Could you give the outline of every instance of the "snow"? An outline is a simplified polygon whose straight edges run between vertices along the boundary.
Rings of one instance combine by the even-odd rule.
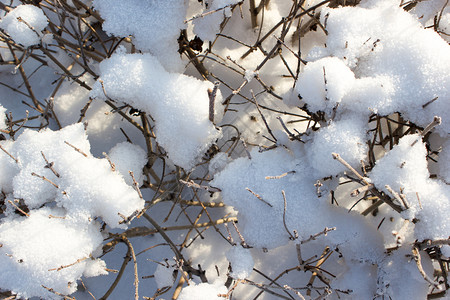
[[[112,35],[124,37],[132,35],[138,49],[150,53],[155,56],[166,69],[171,72],[182,72],[184,68],[183,63],[178,52],[179,47],[177,41],[181,30],[185,28],[184,21],[187,8],[186,1],[172,0],[158,1],[124,0],[109,1],[111,0],[94,0],[93,4],[105,21],[102,26],[105,31]]]
[[[2,184],[2,190],[10,191],[12,186],[14,197],[23,199],[28,208],[37,208],[48,202],[54,201],[60,206],[64,207],[72,217],[86,220],[99,216],[112,227],[126,228],[126,224],[118,224],[122,220],[118,215],[119,211],[123,216],[128,216],[143,207],[143,201],[132,187],[126,184],[122,176],[112,171],[110,166],[106,159],[98,159],[89,154],[90,146],[82,124],[78,123],[67,127],[59,131],[44,130],[40,132],[25,130],[14,143],[7,142],[5,148],[9,148],[9,153],[17,159],[17,164],[8,156],[4,152],[0,153],[1,159],[10,161],[3,165],[10,174],[9,179]],[[48,168],[44,156],[53,166],[59,177]],[[81,150],[87,157],[77,151],[66,143],[67,142]],[[37,176],[45,176],[51,183]],[[128,161],[133,161],[134,157],[130,157]]]
[[[174,281],[174,275],[173,277],[174,272],[174,268],[170,266],[168,266],[162,263],[161,263],[157,265],[156,270],[154,274],[156,283],[158,289],[161,289],[168,286],[172,286]]]
[[[181,300],[220,300],[224,298],[219,296],[219,295],[223,294],[227,294],[228,290],[224,285],[224,283],[219,280],[215,281],[217,282],[211,283],[204,283],[196,284],[191,282],[190,285],[184,288],[183,289],[178,299]]]
[[[6,118],[5,114],[7,110],[0,104],[0,129],[5,129],[6,127]]]
[[[116,145],[110,150],[108,155],[110,159],[115,166],[116,170],[122,175],[126,183],[131,186],[133,185],[133,180],[129,172],[132,171],[136,181],[140,187],[143,183],[144,179],[143,169],[147,162],[147,154],[140,146],[132,144],[128,142],[123,142]]]
[[[232,160],[227,153],[223,152],[219,152],[212,158],[208,166],[209,174],[213,175],[223,170],[229,162],[233,161]]]
[[[89,275],[102,275],[107,274],[104,268],[104,262],[90,258],[103,241],[103,237],[99,231],[99,224],[95,222],[88,223],[65,217],[63,209],[47,208],[30,211],[30,217],[14,217],[4,218],[0,226],[0,261],[2,268],[0,275],[0,288],[9,290],[21,297],[27,298],[35,296],[47,299],[60,299],[60,297],[46,290],[42,285],[62,294],[70,294],[77,290],[77,280],[85,273]],[[57,270],[53,270],[62,266],[68,266]]]
[[[376,292],[376,282],[377,270],[376,266],[367,263],[355,262],[347,262],[349,268],[344,272],[338,275],[332,283],[332,287],[345,291],[346,290],[352,290],[347,299],[372,299]]]
[[[331,115],[333,110],[341,101],[344,96],[352,87],[355,80],[355,76],[351,70],[347,67],[343,61],[335,57],[327,57],[307,64],[304,70],[300,75],[297,82],[296,88],[299,95],[308,105],[308,109],[312,112],[324,111],[326,114]]]
[[[203,40],[214,41],[216,36],[216,34],[220,32],[220,25],[224,18],[231,16],[231,11],[230,6],[241,1],[239,0],[213,0],[208,2],[208,8],[203,11],[202,14],[206,14],[198,18],[193,21],[194,25],[194,33],[198,36]]]
[[[307,150],[308,159],[315,171],[317,179],[324,177],[336,175],[347,170],[345,166],[333,158],[332,153],[338,154],[353,167],[358,168],[365,159],[367,151],[366,138],[367,140],[366,124],[363,120],[355,118],[353,119],[345,119],[333,122],[327,126],[322,128],[312,136],[312,141]]]
[[[230,276],[236,279],[245,279],[249,277],[253,270],[254,262],[250,250],[244,248],[240,246],[235,246],[230,249],[226,254],[226,256],[231,265],[232,271],[229,276]]]
[[[442,150],[440,154],[439,155],[439,174],[443,181],[447,182],[445,183],[450,183],[450,139],[446,139],[448,140],[442,145]]]
[[[357,259],[375,262],[379,260],[383,253],[382,238],[361,216],[346,213],[342,209],[333,207],[321,201],[316,194],[315,178],[310,175],[315,171],[308,165],[306,157],[295,157],[285,150],[277,148],[273,150],[260,153],[256,150],[250,151],[251,159],[239,158],[230,163],[223,171],[215,175],[214,179],[210,184],[221,189],[221,193],[225,204],[233,206],[238,212],[240,230],[247,244],[253,247],[273,249],[289,243],[289,236],[283,222],[284,207],[283,190],[286,196],[285,224],[293,236],[293,229],[298,232],[300,240],[307,239],[311,235],[321,232],[325,227],[337,229],[327,235],[326,240],[332,245],[337,246],[351,257]],[[281,175],[290,171],[290,173],[278,179],[271,179],[266,177]],[[356,248],[351,246],[357,239],[360,246]],[[257,194],[261,199],[253,194]]]
[[[385,93],[389,97],[383,101],[385,105],[369,104],[369,107],[383,107],[383,114],[389,114],[398,111],[402,112],[406,118],[421,126],[425,126],[436,116],[448,115],[450,107],[447,103],[450,98],[450,58],[449,54],[450,47],[437,33],[430,29],[424,29],[415,18],[391,1],[366,1],[359,7],[345,7],[334,9],[324,9],[321,15],[322,24],[326,22],[328,34],[326,43],[327,48],[313,50],[311,56],[321,53],[318,57],[331,56],[341,59],[353,72],[357,78],[385,76],[383,80],[389,83],[389,89],[395,86],[394,91]],[[442,136],[446,136],[450,130],[449,120],[444,120],[442,126],[436,129]],[[384,30],[389,27],[393,30]]]
[[[418,134],[404,136],[395,147],[379,160],[369,175],[370,178],[376,187],[388,193],[389,193],[385,186],[389,185],[392,189],[398,193],[403,193],[407,200],[409,207],[406,211],[402,212],[403,217],[411,220],[416,217],[418,221],[415,227],[415,235],[418,240],[422,241],[427,239],[446,238],[450,235],[450,221],[447,213],[450,209],[449,186],[439,180],[430,179],[426,159],[427,151]]]
[[[328,278],[330,298],[357,299],[387,298],[398,299],[425,299],[432,290],[419,271],[411,250],[415,243],[448,239],[450,235],[450,138],[450,64],[449,47],[450,9],[444,0],[404,2],[385,0],[363,0],[358,5],[333,8],[322,6],[314,11],[324,28],[307,25],[311,17],[304,15],[293,23],[280,45],[276,43],[285,25],[271,28],[293,11],[292,1],[272,1],[259,9],[256,28],[250,23],[250,1],[226,0],[123,0],[66,1],[66,8],[50,9],[60,2],[46,2],[48,8],[11,1],[0,19],[1,36],[22,45],[12,46],[39,102],[46,109],[43,113],[30,108],[29,86],[24,84],[7,44],[1,42],[0,164],[0,289],[28,298],[59,299],[70,294],[82,300],[102,297],[117,276],[106,271],[121,268],[127,244],[121,243],[104,254],[102,245],[127,235],[137,257],[140,298],[152,296],[157,289],[171,288],[162,297],[170,298],[181,276],[176,264],[184,263],[204,271],[208,283],[191,271],[178,299],[223,299],[226,295],[238,299],[255,298],[261,290],[248,282],[279,292],[285,283],[303,293],[323,291]],[[367,215],[360,215],[377,200],[373,189],[352,199],[350,192],[361,185],[348,168],[332,157],[336,152],[371,184],[404,210],[400,214],[384,203]],[[208,81],[202,80],[195,69],[196,61],[180,54],[177,40],[184,29],[188,42],[197,35],[206,42],[197,57],[209,72]],[[175,262],[166,237],[158,233],[139,237],[141,230],[152,230],[145,218],[134,218],[147,203],[148,212],[179,248],[184,260]],[[128,299],[134,294],[134,268],[131,260],[111,298]],[[424,272],[438,282],[439,265],[429,250],[420,253]],[[79,32],[87,55],[93,47],[101,62],[77,54]],[[179,178],[221,190],[210,192],[180,185]],[[424,137],[418,133],[438,115],[443,122]],[[68,74],[42,53],[41,43],[72,75]],[[218,86],[213,119],[210,114],[210,92]],[[6,133],[6,110],[16,122],[7,124],[18,132]],[[268,124],[251,101],[253,91]],[[83,16],[79,29],[74,22],[74,11]],[[265,281],[280,274],[277,288]],[[449,257],[450,245],[441,245],[441,254]],[[311,277],[312,269],[316,262],[322,273]],[[101,18],[79,5],[93,6]],[[277,142],[270,141],[266,125],[271,128]],[[389,142],[386,134],[389,130],[399,135]],[[237,217],[238,222],[223,224],[224,218]],[[305,9],[321,2],[314,0],[303,3]],[[66,28],[54,32],[47,22]],[[266,54],[280,46],[277,52],[266,61]],[[319,262],[324,249],[330,249],[323,262]],[[264,291],[260,298],[269,300],[273,296]],[[93,89],[82,87],[74,79],[80,80]],[[63,48],[64,39],[75,45]],[[22,124],[27,109],[31,118]],[[374,140],[373,156],[367,153]],[[232,277],[231,290],[224,285]],[[139,110],[140,115],[132,115],[131,108]],[[283,96],[281,101],[269,93]],[[255,45],[259,36],[265,40]],[[114,110],[104,100],[116,105]],[[143,196],[136,192],[136,182]]]
[[[154,118],[156,123],[155,130],[157,142],[168,152],[168,156],[175,164],[187,169],[192,169],[216,139],[220,137],[220,133],[209,119],[209,104],[208,89],[213,89],[212,82],[202,81],[185,75],[166,72],[157,59],[149,54],[129,54],[119,53],[104,61],[100,65],[101,78],[107,97],[129,104],[135,108],[146,112]],[[97,81],[91,94],[92,97],[105,98],[101,82]],[[215,99],[219,107],[221,100],[219,90]]]
[[[29,4],[31,5],[19,5],[0,20],[0,28],[4,29],[11,37],[14,41],[26,47],[29,47],[40,43],[41,31],[48,25],[48,21],[42,10],[36,6]],[[20,17],[23,21],[19,21]]]
[[[416,262],[407,255],[411,255],[411,251],[409,247],[406,246],[399,249],[390,255],[386,257],[384,261],[379,265],[378,272],[377,295],[383,295],[395,299],[425,299],[427,296],[427,283],[417,271]],[[431,262],[423,252],[422,256],[424,268],[430,275]]]

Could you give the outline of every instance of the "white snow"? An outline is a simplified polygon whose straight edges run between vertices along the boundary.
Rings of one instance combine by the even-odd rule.
[[[421,241],[426,239],[447,238],[450,233],[450,221],[448,217],[448,212],[450,209],[450,199],[449,194],[450,188],[444,183],[439,180],[430,179],[427,166],[426,155],[427,154],[425,146],[417,134],[403,137],[397,145],[382,158],[378,162],[369,175],[375,186],[389,194],[385,186],[389,185],[392,189],[398,193],[404,193],[410,208],[401,213],[404,217],[409,219],[418,218],[414,233],[417,239]]]
[[[203,40],[214,41],[216,35],[220,30],[220,25],[224,18],[231,16],[231,11],[230,6],[241,1],[239,0],[209,0],[208,3],[208,8],[203,11],[205,15],[194,20],[194,33],[198,36]]]
[[[133,181],[129,171],[132,171],[135,178],[140,187],[143,183],[144,179],[143,169],[147,161],[147,154],[140,146],[136,145],[126,142],[122,142],[113,147],[110,151],[108,155],[115,167],[118,171],[123,177],[126,183],[131,186],[133,185]]]
[[[224,298],[219,296],[220,295],[227,294],[228,290],[224,285],[224,283],[218,280],[213,283],[203,283],[195,284],[194,282],[190,282],[190,285],[184,288],[183,289],[178,299],[181,300],[221,300]]]
[[[4,29],[11,37],[15,42],[21,44],[26,47],[32,46],[40,43],[41,31],[48,25],[48,21],[42,10],[36,6],[29,4],[31,5],[19,5],[0,20],[0,28]]]
[[[0,129],[5,129],[6,127],[6,118],[5,114],[7,110],[0,104]]]
[[[223,152],[219,152],[211,159],[208,166],[209,174],[213,175],[223,170],[229,162],[233,161],[232,160],[227,153]]]
[[[91,260],[91,255],[95,255],[95,250],[101,245],[103,238],[99,230],[99,224],[95,222],[82,222],[66,217],[63,209],[44,208],[31,211],[29,217],[14,217],[4,218],[0,226],[0,262],[2,269],[0,276],[0,288],[9,290],[21,297],[27,298],[35,296],[47,299],[60,299],[60,297],[46,290],[43,285],[61,294],[70,294],[77,290],[77,280],[85,273],[89,275],[97,275],[106,274],[104,262],[100,260]],[[52,270],[60,267],[64,267],[59,270]]]
[[[174,268],[170,266],[168,266],[162,263],[161,263],[157,265],[157,267],[154,276],[157,286],[157,288],[161,289],[168,286],[172,286],[174,282],[174,275],[173,277],[174,272]]]
[[[442,150],[439,155],[439,174],[443,180],[447,183],[450,183],[450,139],[446,139],[448,140],[442,145]]]
[[[284,201],[282,191],[286,194],[286,208],[285,219],[287,227],[293,236],[293,230],[297,231],[300,239],[306,239],[311,235],[323,231],[325,227],[331,228],[336,227],[335,231],[329,233],[326,238],[327,242],[332,245],[337,246],[351,258],[375,262],[382,257],[383,249],[382,237],[359,215],[346,213],[344,209],[333,207],[321,201],[316,194],[314,172],[306,157],[295,157],[284,149],[278,148],[273,150],[260,153],[256,150],[250,152],[252,158],[239,158],[230,163],[223,171],[215,175],[211,185],[220,188],[224,203],[232,206],[238,211],[239,225],[240,230],[247,244],[253,247],[272,249],[289,243],[289,236],[283,222]],[[270,179],[265,177],[281,175],[290,171],[279,179]],[[261,199],[247,190],[249,189],[258,195]],[[359,247],[351,246],[357,241]]]
[[[350,299],[372,299],[376,292],[377,269],[376,266],[368,263],[354,262],[346,262],[348,269],[343,272],[336,277],[332,282],[331,287],[339,289],[344,291],[347,290],[351,290],[350,294],[345,298]]]
[[[124,37],[132,35],[138,49],[148,52],[157,57],[163,66],[170,72],[182,72],[184,68],[183,63],[178,52],[178,47],[177,39],[180,35],[180,31],[185,28],[184,20],[186,15],[187,6],[185,1],[174,0],[154,1],[128,0],[94,0],[93,4],[95,8],[105,20],[102,26],[105,31],[112,35]]]
[[[122,219],[117,215],[120,213],[125,216],[131,215],[134,211],[142,209],[144,201],[140,199],[137,193],[131,186],[127,185],[121,175],[114,173],[106,159],[97,159],[90,154],[90,146],[82,124],[78,123],[67,127],[59,131],[44,130],[40,132],[27,130],[14,142],[1,142],[19,162],[16,163],[2,151],[0,157],[8,163],[2,165],[11,175],[2,183],[2,189],[6,192],[10,191],[12,186],[14,197],[23,199],[29,208],[36,208],[53,201],[68,210],[69,215],[86,220],[99,216],[110,226],[125,228],[125,224],[118,224]],[[60,176],[58,177],[47,167],[42,152]],[[86,157],[64,142],[68,142],[79,149],[88,156]],[[33,174],[46,177],[51,183]]]
[[[202,81],[185,75],[166,72],[157,59],[149,54],[125,54],[119,53],[104,61],[100,65],[101,78],[106,94],[109,98],[127,103],[137,109],[147,112],[155,119],[155,128],[156,140],[168,153],[169,158],[176,164],[186,169],[192,169],[211,145],[221,134],[209,119],[209,104],[208,89],[213,89],[212,82]],[[90,96],[103,99],[105,96],[101,85],[98,80]],[[219,91],[217,91],[216,103],[220,103],[222,98]]]
[[[245,279],[249,277],[253,270],[254,264],[253,258],[251,253],[249,249],[246,249],[240,246],[234,246],[227,251],[226,256],[231,265],[232,272],[228,275],[236,279]]]
[[[345,94],[351,89],[356,77],[351,70],[347,67],[343,61],[335,57],[327,57],[307,64],[303,72],[300,75],[296,87],[298,93],[308,106],[308,109],[312,112],[323,111],[330,115],[331,115],[334,107],[340,103]]]
[[[326,44],[328,48],[312,50],[311,57],[333,56],[340,59],[348,65],[358,79],[366,77],[383,78],[383,81],[388,83],[388,91],[381,93],[386,95],[387,99],[380,99],[384,105],[376,103],[368,103],[368,107],[383,108],[382,114],[388,114],[398,111],[403,113],[406,118],[421,126],[425,126],[436,116],[444,116],[450,113],[448,102],[450,98],[450,46],[435,32],[431,29],[424,29],[415,18],[391,1],[366,1],[358,7],[345,7],[334,9],[324,9],[321,15],[322,24],[326,24],[328,34]],[[448,120],[443,120],[443,125],[436,129],[442,136],[446,136],[450,130],[450,124]],[[371,93],[366,93],[369,98]]]
[[[327,126],[322,128],[312,136],[312,142],[306,148],[308,159],[315,171],[315,175],[318,179],[329,176],[333,176],[347,170],[346,167],[332,157],[332,153],[337,153],[352,166],[357,169],[365,159],[367,151],[366,138],[367,140],[366,125],[366,121],[356,118],[350,119],[343,119],[338,121],[332,122]]]
[[[297,18],[284,38],[282,52],[270,58],[262,68],[255,69],[275,45],[283,26],[269,30],[291,11],[293,1],[273,1],[259,7],[257,28],[250,23],[250,1],[228,0],[81,0],[98,11],[104,23],[72,0],[65,3],[85,17],[78,29],[70,12],[64,24],[52,10],[11,0],[0,21],[1,34],[26,48],[26,53],[14,47],[38,100],[45,106],[47,100],[54,100],[53,111],[60,121],[44,125],[47,116],[22,105],[27,99],[12,90],[28,93],[7,44],[0,42],[1,77],[0,129],[5,129],[6,107],[16,121],[29,109],[31,118],[15,136],[2,133],[9,140],[0,140],[0,289],[14,292],[21,298],[61,299],[43,286],[65,295],[74,293],[81,278],[86,286],[74,295],[78,300],[101,296],[115,278],[88,278],[106,274],[106,268],[118,269],[124,257],[124,244],[102,257],[102,248],[109,229],[119,234],[131,224],[122,220],[143,209],[145,201],[136,193],[129,171],[133,173],[147,203],[161,194],[145,187],[143,171],[151,155],[140,130],[110,108],[103,100],[109,100],[128,115],[130,106],[146,114],[151,128],[152,146],[159,145],[153,171],[164,174],[161,198],[147,212],[165,227],[173,242],[183,246],[184,262],[204,269],[209,283],[200,283],[194,272],[178,298],[182,300],[223,299],[229,290],[224,285],[228,275],[234,278],[233,299],[253,298],[260,290],[243,280],[267,283],[254,268],[271,277],[299,264],[295,246],[301,244],[303,259],[318,259],[324,248],[331,249],[320,269],[330,281],[331,298],[356,299],[390,298],[395,299],[425,299],[431,289],[418,270],[411,251],[413,243],[450,237],[450,137],[450,48],[449,43],[450,9],[445,0],[417,1],[363,0],[358,5],[315,9],[326,32],[320,26],[298,29]],[[173,253],[159,234],[130,239],[137,254],[140,298],[178,283]],[[366,217],[359,213],[371,205],[375,197],[359,200],[348,195],[357,183],[346,180],[349,170],[331,156],[335,152],[358,171],[366,164],[366,180],[404,209],[400,214],[384,203]],[[210,73],[209,80],[222,81],[215,100],[214,123],[210,118],[209,92],[215,84],[186,75],[196,73],[194,64],[179,53],[178,37],[185,28],[188,41],[197,35],[211,45],[197,56]],[[73,55],[77,50],[57,46],[58,32],[49,33],[47,16],[56,25],[80,32],[97,51],[104,52],[103,46],[116,51],[101,62],[88,59],[89,72],[83,68],[84,58]],[[382,134],[373,130],[378,119],[385,126],[385,116],[398,120],[423,128],[439,115],[443,122],[423,139],[415,127],[403,126],[408,134],[384,147],[378,143]],[[175,194],[176,206],[165,193],[173,193],[177,175],[221,189],[221,193],[193,192],[190,188]],[[127,299],[134,294],[133,267],[129,265],[111,298]],[[228,242],[204,223],[226,217],[237,217],[236,230],[229,223]],[[283,274],[283,282],[304,292],[312,274],[308,271]],[[254,105],[248,102],[253,90],[276,140],[276,144],[262,137],[268,131]],[[438,265],[425,251],[420,254],[425,272],[434,280]],[[37,49],[42,43],[74,76],[61,77],[61,68]],[[195,196],[198,201],[226,204],[205,208],[184,204]],[[375,140],[375,166],[368,165],[368,141]],[[77,122],[89,97],[93,97],[84,118],[87,128]],[[286,134],[277,117],[295,134],[300,133],[301,142]],[[223,98],[234,95],[222,122]],[[280,101],[263,91],[262,82],[284,100]],[[392,245],[394,230],[401,231],[401,244]],[[72,81],[75,77],[94,88],[91,92]],[[61,37],[77,44],[76,37],[63,30]],[[406,205],[391,195],[387,185],[406,200]],[[106,34],[125,38],[116,49],[118,39],[106,41]],[[89,26],[93,27],[105,42],[101,47]],[[444,244],[440,250],[445,257],[450,255],[450,246]],[[190,227],[193,222],[202,225],[194,230],[170,230]],[[320,0],[305,1],[303,9],[318,4]],[[215,228],[227,236],[225,225],[218,222]],[[146,220],[136,219],[132,225],[149,226]],[[250,156],[246,156],[241,141],[246,140]],[[303,56],[304,66],[290,50]],[[124,142],[121,128],[133,143]],[[267,38],[253,48],[258,36]],[[141,125],[141,116],[129,116]],[[302,16],[300,27],[311,17]],[[211,146],[221,150],[211,156]],[[239,94],[231,92],[244,83]],[[223,34],[232,37],[217,36],[224,24]],[[232,14],[231,5],[241,3]],[[253,51],[246,57],[241,57],[249,48]],[[225,66],[240,68],[237,73]],[[306,113],[312,120],[297,116]],[[298,68],[298,80],[292,79]],[[320,284],[317,275],[313,287]],[[19,212],[16,204],[27,212]]]
[[[385,258],[378,268],[377,295],[383,295],[392,299],[425,299],[427,296],[427,290],[428,284],[418,272],[414,259],[406,256],[411,254],[410,247],[404,246],[394,252]],[[426,254],[422,253],[421,257],[423,261],[422,263],[426,272],[429,274],[432,269],[430,260]]]

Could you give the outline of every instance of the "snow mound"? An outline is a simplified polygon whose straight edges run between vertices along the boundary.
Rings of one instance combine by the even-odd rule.
[[[118,171],[123,177],[125,181],[128,185],[133,185],[133,181],[131,177],[129,173],[131,170],[139,186],[142,185],[144,180],[143,167],[147,162],[147,154],[140,146],[136,145],[126,142],[122,142],[113,147],[110,151],[108,155],[115,167]]]
[[[185,28],[184,20],[186,15],[187,6],[186,1],[173,0],[155,1],[127,0],[112,1],[108,0],[94,0],[93,4],[96,9],[104,19],[103,28],[106,32],[112,35],[124,37],[132,35],[138,49],[148,52],[156,56],[163,66],[170,72],[182,72],[184,67],[178,51],[179,46],[177,40],[180,34],[181,29]]]
[[[60,206],[65,208],[70,216],[87,220],[96,217],[101,217],[111,227],[127,228],[125,224],[118,224],[122,220],[118,213],[128,216],[143,208],[144,202],[133,188],[126,183],[120,174],[111,170],[111,166],[106,159],[98,159],[89,154],[90,146],[82,124],[78,123],[64,128],[58,131],[44,130],[40,132],[25,130],[15,142],[0,142],[18,162],[16,162],[2,151],[0,155],[0,159],[6,163],[1,165],[1,173],[11,174],[2,181],[1,189],[5,192],[12,192],[15,198],[23,199],[26,205],[31,209],[40,207],[48,202],[55,201]],[[143,166],[143,162],[138,160],[134,164]],[[129,156],[129,161],[133,162],[137,158]],[[79,151],[72,148],[76,147]]]
[[[381,296],[382,295],[392,299],[426,299],[428,284],[417,271],[417,267],[415,261],[407,256],[411,255],[411,250],[407,245],[397,250],[389,256],[386,257],[380,265],[378,269],[377,295]],[[432,269],[430,260],[427,255],[422,255],[423,263],[425,271],[429,273]]]
[[[191,282],[190,285],[184,288],[183,289],[178,299],[181,300],[220,300],[224,298],[219,296],[219,295],[223,294],[227,294],[228,290],[224,285],[224,283],[218,280],[212,284],[208,283],[204,283],[196,284]]]
[[[315,176],[319,179],[324,177],[336,175],[346,170],[346,167],[332,157],[332,153],[337,153],[352,166],[357,168],[366,157],[367,150],[366,139],[367,134],[366,129],[367,123],[363,120],[355,118],[353,119],[345,119],[330,123],[328,126],[322,128],[312,136],[312,143],[305,147],[310,162],[315,171]]]
[[[41,43],[40,42],[41,31],[48,25],[48,21],[42,10],[38,7],[33,5],[19,5],[0,20],[0,28],[4,29],[11,37],[15,42],[27,47]]]
[[[99,230],[100,226],[96,221],[88,224],[64,217],[64,210],[58,209],[43,208],[38,210],[31,211],[29,217],[4,218],[0,227],[0,262],[2,269],[0,276],[0,288],[13,291],[20,297],[27,298],[35,296],[47,299],[60,299],[61,297],[49,292],[44,286],[64,295],[71,294],[77,290],[77,281],[83,275],[96,275],[106,274],[105,265],[102,260],[92,258],[95,254],[95,250],[102,244],[103,238]]]
[[[369,175],[370,178],[377,188],[389,194],[385,186],[389,185],[393,190],[399,194],[403,194],[406,198],[409,208],[402,212],[403,217],[410,219],[417,219],[414,232],[415,236],[418,240],[446,238],[450,235],[450,221],[448,217],[448,212],[450,209],[449,186],[439,180],[431,179],[429,177],[428,167],[426,159],[427,152],[424,143],[420,140],[420,136],[416,134],[412,135],[404,136],[395,147],[379,160]]]
[[[260,153],[255,149],[250,152],[252,158],[239,158],[230,163],[223,171],[215,175],[214,179],[210,184],[221,189],[224,203],[234,207],[239,213],[239,228],[248,245],[255,247],[272,249],[287,244],[290,236],[286,228],[293,234],[293,230],[297,231],[301,240],[309,238],[309,236],[323,231],[325,227],[331,228],[336,227],[335,231],[330,232],[325,238],[328,245],[339,246],[340,250],[351,258],[376,262],[383,254],[383,240],[380,234],[368,224],[365,219],[357,214],[347,213],[343,209],[334,207],[320,200],[316,194],[315,179],[311,175],[316,171],[309,165],[306,157],[296,157],[284,149],[278,148],[273,150]],[[282,190],[286,197],[286,212],[284,213],[284,199]],[[353,247],[356,240],[359,246]],[[270,176],[278,176],[277,180]],[[282,220],[285,213],[285,222]]]
[[[169,158],[176,164],[186,169],[192,169],[204,153],[221,134],[209,119],[209,103],[208,90],[214,87],[211,82],[203,81],[185,75],[166,72],[162,66],[155,57],[149,54],[126,54],[118,53],[100,63],[100,69],[102,84],[97,81],[90,96],[105,99],[104,88],[108,97],[112,99],[122,101],[129,104],[135,108],[149,113],[155,120],[155,128],[156,140],[168,153]],[[217,93],[216,102],[218,107],[222,98],[219,90]]]
[[[357,92],[359,99],[367,99],[364,105],[353,106],[351,101],[357,99],[350,89],[348,98],[344,97],[341,103],[350,102],[345,105],[366,114],[369,108],[374,108],[385,115],[400,111],[404,117],[418,125],[425,127],[436,116],[445,116],[450,114],[450,108],[448,104],[450,97],[450,46],[431,28],[425,30],[415,17],[408,13],[391,1],[368,1],[357,7],[343,7],[335,9],[327,8],[322,11],[321,16],[322,24],[326,24],[328,34],[325,48],[314,48],[309,55],[310,61],[330,56],[332,60],[340,59],[351,69],[357,79],[372,78],[377,78],[378,84],[367,80],[358,83]],[[450,131],[450,123],[448,119],[443,120],[442,126],[435,130],[445,137]]]
[[[307,103],[309,111],[314,112],[323,111],[330,115],[332,114],[333,110],[341,101],[344,95],[351,89],[355,79],[353,72],[347,67],[343,61],[335,57],[327,57],[307,64],[304,70],[299,76],[296,87],[298,93],[303,100]]]

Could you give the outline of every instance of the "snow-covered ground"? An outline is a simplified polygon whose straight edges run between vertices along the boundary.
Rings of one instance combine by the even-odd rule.
[[[406,299],[447,298],[450,249],[450,8],[448,0],[407,1],[379,0],[346,1],[290,0],[52,0],[36,1],[0,0],[0,294],[2,298],[83,299]]]

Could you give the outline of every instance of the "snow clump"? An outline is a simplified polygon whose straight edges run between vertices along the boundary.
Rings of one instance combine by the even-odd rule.
[[[390,194],[386,187],[387,184],[396,192],[405,196],[407,202],[408,208],[402,212],[403,218],[411,220],[416,219],[414,233],[416,238],[420,241],[428,239],[443,239],[448,238],[450,231],[450,220],[448,217],[448,211],[450,211],[450,190],[449,186],[440,180],[430,179],[426,157],[427,153],[426,148],[418,134],[404,136],[394,148],[378,161],[376,165],[370,173],[369,177],[378,189]]]
[[[178,299],[181,300],[221,300],[224,298],[219,296],[220,295],[227,294],[228,291],[223,282],[217,279],[214,283],[204,283],[196,284],[191,282],[189,286],[183,288]]]
[[[6,151],[0,151],[0,189],[5,198],[6,208],[0,226],[0,264],[5,267],[0,276],[0,288],[11,291],[25,298],[36,296],[48,299],[59,298],[48,289],[66,295],[76,291],[77,281],[82,276],[95,276],[106,274],[104,261],[93,259],[102,253],[100,246],[104,238],[100,231],[101,224],[95,218],[100,217],[112,228],[128,228],[121,215],[127,217],[144,208],[144,201],[119,172],[115,171],[107,160],[93,157],[90,153],[90,146],[82,123],[77,123],[56,131],[45,129],[39,132],[26,129],[15,141],[0,141],[1,146]],[[112,149],[111,154],[118,162],[119,169],[123,169],[125,165],[132,166],[137,178],[141,181],[143,167],[146,162],[145,152],[136,146],[131,146],[122,143]],[[127,158],[123,157],[123,153],[134,154]],[[17,216],[18,210],[27,217]]]
[[[94,0],[93,4],[95,8],[105,20],[102,25],[104,31],[112,35],[124,37],[132,35],[137,48],[143,51],[149,52],[158,58],[161,64],[170,72],[182,72],[184,68],[183,63],[178,52],[179,47],[177,41],[181,30],[185,28],[184,20],[186,15],[187,6],[186,1],[172,0],[157,1],[123,0],[114,1],[108,0]]]
[[[65,295],[73,293],[77,290],[77,281],[82,276],[95,276],[107,274],[104,261],[93,258],[100,253],[96,252],[103,242],[103,238],[99,230],[101,225],[97,222],[82,222],[66,216],[63,209],[53,208],[42,208],[37,210],[32,210],[28,217],[10,217],[3,219],[0,225],[0,262],[2,269],[0,276],[0,288],[10,290],[21,298],[40,297],[47,299],[60,299],[60,296],[50,293],[46,288],[51,289]]]
[[[41,31],[48,25],[48,21],[42,10],[38,7],[30,4],[31,5],[19,5],[0,20],[0,28],[4,29],[11,37],[15,42],[21,44],[26,47],[29,47],[40,43]]]
[[[188,170],[192,169],[216,139],[220,137],[221,133],[209,119],[209,104],[208,89],[212,90],[214,86],[211,82],[199,80],[182,74],[168,73],[154,56],[147,54],[131,54],[117,53],[100,63],[101,82],[97,81],[90,96],[102,99],[108,98],[125,102],[135,108],[146,112],[154,118],[156,140],[168,153],[169,158],[176,164]],[[216,100],[216,108],[220,107],[222,96],[217,90]]]

